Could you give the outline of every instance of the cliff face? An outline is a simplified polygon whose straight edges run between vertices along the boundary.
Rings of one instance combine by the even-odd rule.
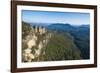
[[[23,60],[21,61],[25,62],[29,62],[34,61],[32,60],[39,61],[40,60],[40,56],[45,55],[45,48],[47,44],[48,43],[50,38],[51,38],[51,33],[47,31],[46,30],[44,27],[39,26],[35,26],[33,27],[28,24],[24,23],[23,22],[23,26],[22,30],[23,28],[22,32],[25,34],[21,35],[25,37],[22,38],[22,43],[23,47],[22,45],[23,51]],[[25,35],[26,34],[28,35]]]

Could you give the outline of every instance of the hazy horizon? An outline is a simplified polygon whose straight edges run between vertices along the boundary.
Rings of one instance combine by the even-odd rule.
[[[85,13],[73,12],[58,12],[44,11],[40,11],[26,10],[22,10],[22,21],[24,21],[30,23],[51,23],[49,24],[56,23],[70,24],[73,25],[89,25],[90,23],[90,14],[89,13]]]

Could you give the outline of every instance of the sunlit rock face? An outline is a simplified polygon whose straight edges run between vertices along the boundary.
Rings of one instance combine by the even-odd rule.
[[[29,49],[30,48],[31,48],[36,45],[36,43],[34,39],[30,40],[27,44]]]
[[[27,44],[29,49],[30,48],[31,48],[36,45],[37,36],[33,35],[31,40],[29,40]]]
[[[30,52],[33,50],[29,49],[25,49],[23,53],[24,61],[29,62],[33,61],[31,60],[35,58],[35,56]]]
[[[32,29],[29,35],[26,36],[24,40],[23,38],[23,43],[27,45],[27,48],[24,48],[23,53],[23,61],[26,62],[33,62],[35,59],[35,61],[39,61],[39,57],[43,55],[45,55],[45,49],[44,49],[47,44],[48,43],[50,38],[51,38],[51,33],[48,33],[44,27],[40,26],[36,26],[32,28],[31,26],[31,30]]]

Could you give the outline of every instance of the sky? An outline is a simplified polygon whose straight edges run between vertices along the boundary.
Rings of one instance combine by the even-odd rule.
[[[36,23],[34,22],[39,23],[68,23],[73,25],[77,25],[90,24],[90,14],[89,13],[85,13],[73,12],[60,12],[46,11],[41,11],[27,10],[22,10],[22,20],[26,22],[32,23]]]

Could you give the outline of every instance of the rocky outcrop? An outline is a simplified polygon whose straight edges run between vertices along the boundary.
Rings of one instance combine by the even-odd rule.
[[[50,38],[51,38],[52,34],[45,29],[44,27],[39,26],[35,26],[30,28],[32,29],[29,33],[25,38],[26,39],[22,39],[23,47],[26,45],[28,47],[22,48],[24,49],[23,52],[23,56],[22,54],[23,60],[23,62],[31,62],[35,60],[35,61],[39,61],[40,59],[39,60],[40,56],[45,55],[45,47],[48,43]]]

